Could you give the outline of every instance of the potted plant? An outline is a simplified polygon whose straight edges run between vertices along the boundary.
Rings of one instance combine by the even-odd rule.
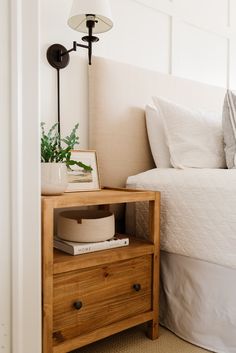
[[[66,189],[67,185],[67,168],[71,168],[72,165],[77,165],[81,167],[86,171],[90,171],[93,169],[89,166],[88,166],[81,162],[75,161],[71,159],[71,152],[79,142],[79,138],[76,134],[79,124],[76,124],[70,134],[64,138],[61,137],[58,131],[58,123],[53,125],[47,133],[45,130],[45,124],[43,121],[41,124],[41,174],[42,194],[47,195],[54,195],[63,193]]]

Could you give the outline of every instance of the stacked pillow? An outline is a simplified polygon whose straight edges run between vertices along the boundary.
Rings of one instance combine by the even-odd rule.
[[[232,168],[236,168],[236,95],[232,92],[228,90],[225,97],[223,109],[223,116],[222,123],[224,139],[225,147],[225,152],[227,168],[231,169]]]
[[[192,110],[159,97],[153,97],[154,104],[156,109],[149,106],[146,107],[146,120],[149,140],[151,149],[156,166],[160,168],[167,168],[171,165],[176,168],[225,168],[225,161],[224,146],[221,119],[220,115],[205,112],[201,112]]]
[[[161,117],[160,111],[152,105],[146,105],[146,122],[149,142],[154,161],[158,168],[168,168],[172,167],[170,160],[170,153],[169,148],[167,144],[166,134],[165,133],[163,121]]]

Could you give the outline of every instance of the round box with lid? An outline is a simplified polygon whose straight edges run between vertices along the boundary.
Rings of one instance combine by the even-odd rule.
[[[115,223],[114,214],[109,211],[103,210],[74,210],[72,211],[65,211],[60,213],[58,219],[57,236],[64,240],[78,242],[98,242],[107,240],[112,238],[115,234]]]

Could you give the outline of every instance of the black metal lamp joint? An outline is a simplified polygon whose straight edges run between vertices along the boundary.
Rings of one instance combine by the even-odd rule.
[[[91,65],[92,51],[92,43],[99,41],[99,37],[93,36],[93,29],[98,21],[96,20],[94,15],[88,14],[87,16],[86,14],[87,19],[86,21],[86,25],[88,29],[88,35],[83,37],[82,38],[83,41],[88,43],[88,45],[81,44],[76,42],[77,41],[73,41],[73,46],[72,48],[68,50],[63,46],[60,44],[54,44],[49,47],[47,51],[47,58],[50,65],[57,69],[62,69],[66,67],[69,63],[70,58],[69,57],[69,53],[77,50],[77,47],[81,47],[87,49],[88,49],[88,53],[89,65]]]

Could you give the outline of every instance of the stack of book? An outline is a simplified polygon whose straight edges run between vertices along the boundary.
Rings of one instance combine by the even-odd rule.
[[[115,235],[112,239],[105,241],[93,243],[82,243],[67,241],[61,239],[57,237],[54,237],[54,248],[61,250],[72,255],[78,255],[102,250],[125,246],[129,245],[129,239],[127,236]]]

